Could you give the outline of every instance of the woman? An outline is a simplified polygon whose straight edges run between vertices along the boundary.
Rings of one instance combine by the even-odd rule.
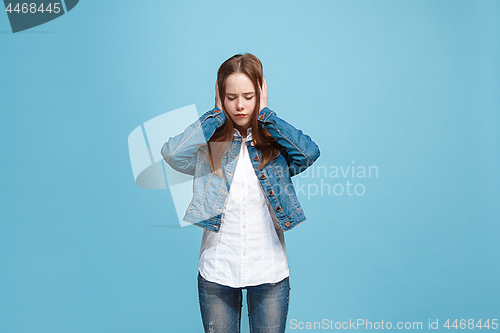
[[[280,118],[268,108],[267,86],[263,74],[261,62],[253,55],[248,53],[231,57],[220,66],[217,76],[215,108],[202,115],[198,121],[188,127],[185,131],[164,144],[161,151],[164,160],[175,169],[181,172],[194,175],[193,197],[183,220],[204,228],[198,268],[198,283],[200,307],[205,332],[239,332],[242,302],[242,289],[246,289],[250,328],[250,332],[284,332],[288,309],[289,289],[289,272],[283,233],[306,219],[297,199],[291,178],[311,165],[320,155],[318,146],[306,135]]]

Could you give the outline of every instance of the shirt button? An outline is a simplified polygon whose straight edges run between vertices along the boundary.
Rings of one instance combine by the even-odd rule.
[[[242,228],[245,229],[246,227],[246,225],[243,225]]]
[[[244,211],[242,211],[242,215],[245,215],[247,213]]]
[[[246,255],[246,252],[243,252],[243,255]]]
[[[242,201],[245,201],[245,197],[242,197]]]
[[[246,242],[246,238],[243,238],[243,242]]]
[[[241,183],[241,186],[244,187],[246,185],[243,183]]]

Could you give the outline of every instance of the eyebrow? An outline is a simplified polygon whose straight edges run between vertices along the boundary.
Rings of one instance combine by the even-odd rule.
[[[243,93],[243,95],[246,95],[255,94],[255,92],[247,92]],[[234,93],[226,93],[226,95],[231,95],[235,96],[238,94]]]

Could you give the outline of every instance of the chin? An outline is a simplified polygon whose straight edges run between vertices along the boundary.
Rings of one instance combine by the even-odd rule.
[[[251,125],[247,122],[245,123],[236,123],[238,126],[243,127],[249,126]]]
[[[233,118],[233,122],[235,125],[243,127],[249,124],[251,122],[247,121],[242,121],[239,119],[234,120]]]

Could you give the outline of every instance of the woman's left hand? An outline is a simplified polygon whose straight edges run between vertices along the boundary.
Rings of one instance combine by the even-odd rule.
[[[267,88],[267,84],[265,78],[263,77],[262,81],[263,81],[262,85],[260,88],[260,108],[261,110],[266,107],[268,107],[268,101]]]

